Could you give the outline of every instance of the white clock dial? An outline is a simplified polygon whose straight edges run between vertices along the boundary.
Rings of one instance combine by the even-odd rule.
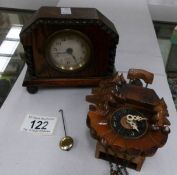
[[[58,32],[53,35],[49,38],[48,46],[47,47],[47,56],[49,61],[57,68],[61,70],[72,72],[73,71],[78,70],[82,68],[87,64],[90,59],[91,53],[90,42],[88,38],[86,36],[79,32],[74,30],[65,30]]]

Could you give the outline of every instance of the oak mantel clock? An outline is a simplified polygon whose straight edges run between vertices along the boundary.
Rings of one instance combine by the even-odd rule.
[[[41,7],[35,14],[29,22],[25,25],[20,34],[21,42],[24,48],[25,54],[26,55],[27,71],[23,84],[29,92],[34,93],[39,87],[54,86],[58,87],[83,86],[93,86],[98,85],[99,81],[104,78],[112,75],[114,71],[114,65],[116,50],[116,45],[117,47],[119,37],[115,27],[112,22],[103,15],[97,10],[93,8],[70,8],[48,7]]]

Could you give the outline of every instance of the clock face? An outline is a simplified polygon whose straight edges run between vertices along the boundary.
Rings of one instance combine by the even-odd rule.
[[[142,136],[146,133],[148,126],[147,122],[147,118],[143,117],[143,115],[139,112],[133,109],[127,108],[122,108],[114,112],[111,118],[111,125],[114,130],[121,136],[125,138],[130,139],[138,138]]]
[[[49,38],[47,42],[46,49],[46,56],[51,65],[60,70],[67,72],[71,72],[82,69],[89,62],[91,55],[91,43],[88,37],[80,32],[73,30],[68,30],[70,29],[66,30],[63,30],[55,33],[51,36]]]

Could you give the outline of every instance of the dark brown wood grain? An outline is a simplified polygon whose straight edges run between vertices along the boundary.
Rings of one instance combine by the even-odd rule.
[[[102,77],[98,77],[84,78],[69,78],[71,79],[65,78],[39,78],[31,76],[28,75],[28,71],[24,79],[23,86],[27,86],[44,87],[71,87],[71,83],[72,84],[76,87],[82,87],[97,86],[102,79]]]
[[[93,8],[71,8],[72,15],[62,15],[59,7],[41,7],[35,14],[29,22],[24,26],[20,35],[21,42],[24,48],[25,53],[26,57],[26,62],[28,66],[28,72],[27,72],[29,79],[25,78],[23,85],[26,86],[32,86],[36,85],[38,79],[39,80],[38,85],[39,87],[42,81],[42,85],[50,86],[50,82],[57,82],[51,84],[54,86],[74,86],[76,87],[81,85],[86,86],[94,86],[98,84],[101,79],[109,77],[113,75],[115,70],[114,66],[116,50],[117,44],[118,44],[119,36],[113,23],[103,15],[97,10]],[[52,34],[66,29],[73,30],[80,32],[88,37],[91,43],[91,57],[89,62],[83,69],[76,71],[71,72],[67,72],[54,68],[50,63],[46,51],[48,40]],[[97,80],[97,83],[94,82]],[[48,80],[52,80],[48,82]]]

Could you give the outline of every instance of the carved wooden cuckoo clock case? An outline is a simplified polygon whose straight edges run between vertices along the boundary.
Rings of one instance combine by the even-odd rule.
[[[144,70],[134,69],[129,69],[128,75],[129,83],[124,79],[123,75],[116,74],[111,78],[100,82],[98,88],[94,88],[91,95],[87,96],[86,100],[91,103],[87,119],[87,124],[90,129],[91,135],[98,141],[96,149],[96,157],[108,160],[137,170],[141,169],[144,160],[146,156],[152,156],[156,152],[158,148],[162,147],[166,142],[170,131],[169,127],[170,123],[168,119],[168,113],[166,104],[163,98],[160,99],[153,89],[148,88],[147,86],[143,86],[142,79],[147,84],[152,83],[153,79],[153,74]]]

